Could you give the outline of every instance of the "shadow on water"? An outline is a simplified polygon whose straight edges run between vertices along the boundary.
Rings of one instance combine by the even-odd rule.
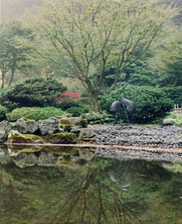
[[[0,223],[5,224],[64,224],[139,224],[147,223],[152,224],[182,224],[182,164],[160,161],[122,159],[97,157],[96,150],[89,148],[82,149],[66,147],[67,148],[31,147],[17,147],[7,149],[7,146],[0,146]]]

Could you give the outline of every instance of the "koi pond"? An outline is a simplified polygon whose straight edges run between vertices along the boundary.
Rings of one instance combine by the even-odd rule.
[[[9,149],[5,146],[0,146],[0,223],[3,224],[126,224],[182,224],[182,162],[178,161],[174,162],[169,161],[144,158],[136,158],[111,156],[103,157],[100,153],[95,153],[96,149],[62,148],[43,149],[35,148],[20,148]]]

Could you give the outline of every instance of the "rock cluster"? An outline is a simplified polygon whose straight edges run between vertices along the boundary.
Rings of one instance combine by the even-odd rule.
[[[6,121],[0,122],[0,143],[4,143],[4,142],[8,141],[8,143],[35,143],[39,144],[48,143],[58,144],[75,143],[76,141],[76,137],[80,137],[82,139],[91,138],[95,135],[91,128],[87,128],[87,124],[88,124],[86,120],[79,117],[75,118],[76,117],[64,117],[59,119],[55,117],[48,118],[50,119],[36,121],[22,118],[17,120],[15,125],[13,127]]]

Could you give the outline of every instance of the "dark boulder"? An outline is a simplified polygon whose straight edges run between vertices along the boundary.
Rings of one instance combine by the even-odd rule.
[[[9,132],[12,128],[11,124],[7,121],[5,120],[1,122],[0,123],[0,130],[5,130],[3,131]]]
[[[56,117],[52,117],[46,120],[39,120],[38,122],[39,128],[39,132],[40,130],[41,135],[46,135],[58,132],[59,130],[59,119],[55,118]]]
[[[31,120],[20,118],[22,119],[18,119],[16,122],[16,125],[15,126],[17,131],[18,131],[23,134],[27,134],[28,133],[33,134],[37,132],[39,127],[38,124],[39,123],[33,120]]]
[[[7,141],[8,137],[8,132],[4,130],[0,130],[0,143],[3,143]]]

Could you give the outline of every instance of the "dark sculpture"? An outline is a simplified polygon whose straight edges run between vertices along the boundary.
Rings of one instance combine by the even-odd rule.
[[[111,104],[110,109],[110,111],[114,113],[119,116],[120,119],[121,117],[122,107],[123,107],[126,118],[128,123],[130,123],[129,121],[128,112],[132,113],[135,109],[134,103],[131,101],[125,98],[125,89],[129,82],[128,82],[123,86],[122,91],[122,96],[121,101],[115,101]]]

